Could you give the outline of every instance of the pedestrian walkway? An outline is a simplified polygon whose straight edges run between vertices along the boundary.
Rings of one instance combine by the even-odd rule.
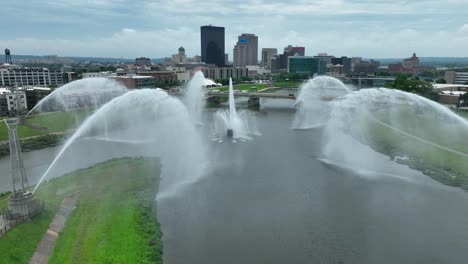
[[[79,197],[79,193],[78,192],[65,197],[49,227],[39,244],[34,254],[29,263],[32,264],[46,264],[54,248],[60,233],[63,229],[65,225],[67,219],[76,206],[75,205]]]

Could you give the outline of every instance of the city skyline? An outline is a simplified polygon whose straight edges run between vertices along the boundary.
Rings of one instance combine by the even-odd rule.
[[[429,0],[416,3],[404,1],[345,1],[341,0],[325,1],[299,1],[287,2],[241,1],[231,2],[178,0],[174,1],[143,1],[136,3],[127,0],[113,1],[104,0],[91,2],[62,0],[51,2],[28,1],[26,9],[24,3],[14,2],[3,5],[4,14],[0,20],[6,27],[0,39],[0,45],[11,49],[13,54],[36,55],[85,56],[127,58],[146,56],[153,58],[168,57],[176,51],[178,47],[184,46],[188,56],[200,55],[200,26],[211,24],[226,28],[226,51],[232,59],[232,51],[238,35],[245,33],[253,33],[259,37],[259,50],[264,47],[281,49],[289,44],[306,47],[306,55],[314,55],[320,52],[327,52],[336,56],[359,56],[371,58],[403,58],[416,51],[422,57],[468,57],[468,22],[463,13],[468,7],[467,1],[451,0],[450,4]]]

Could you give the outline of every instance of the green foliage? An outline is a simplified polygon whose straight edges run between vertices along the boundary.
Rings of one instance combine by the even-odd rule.
[[[225,86],[229,85],[229,79],[223,78],[225,79],[217,79],[213,80],[217,83],[221,83],[224,87]]]
[[[468,107],[468,92],[460,96],[458,102],[457,107]]]
[[[27,123],[32,126],[18,125],[18,131],[19,137],[22,138],[45,135],[54,132],[62,132],[69,129],[75,128],[79,124],[87,117],[93,113],[94,109],[80,109],[75,111],[63,112],[56,112],[32,116],[27,119]],[[8,131],[3,121],[0,124],[0,140],[8,140]],[[38,128],[33,128],[35,126]]]
[[[153,203],[158,179],[153,175],[158,175],[159,168],[148,161],[132,160],[134,161],[118,160],[89,171],[92,175],[82,175],[80,180],[82,187],[78,206],[70,217],[64,230],[57,242],[56,247],[48,263],[162,263],[162,245],[160,237],[159,225],[155,218],[155,213],[150,205]]]
[[[159,166],[154,160],[140,159],[123,159],[109,161],[87,169],[83,169],[55,179],[43,184],[36,193],[39,198],[45,201],[45,211],[29,222],[18,225],[0,239],[0,263],[16,264],[28,262],[37,246],[52,220],[61,202],[66,195],[80,191],[80,196],[76,208],[70,216],[51,256],[48,263],[162,263],[162,249],[161,234],[155,216],[155,212],[151,206],[153,202],[158,183]],[[0,201],[6,201],[6,195]]]
[[[435,83],[440,84],[445,84],[446,82],[447,81],[443,78],[440,78],[436,80]]]
[[[279,82],[274,82],[273,85],[277,87],[298,87],[304,82],[302,81],[277,81]]]
[[[415,93],[422,96],[433,99],[435,95],[432,84],[428,82],[419,79],[418,77],[410,78],[406,75],[398,75],[396,79],[392,82],[385,83],[385,87],[390,88],[396,89],[412,93]]]
[[[309,78],[309,75],[307,74],[289,73],[279,73],[281,74],[273,75],[272,79],[277,82],[286,81],[296,81],[305,80]]]
[[[385,77],[392,76],[392,74],[390,72],[386,71],[378,71],[377,73],[376,71],[376,76],[380,76]]]

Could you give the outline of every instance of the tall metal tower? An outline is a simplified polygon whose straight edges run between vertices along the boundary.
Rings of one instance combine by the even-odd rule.
[[[20,123],[20,118],[9,118],[4,120],[5,123],[8,129],[9,139],[10,157],[12,164],[12,181],[14,193],[25,193],[27,188],[29,187],[28,181],[23,162],[22,153],[21,149],[18,135],[17,131],[17,127]]]
[[[5,63],[13,64],[12,63],[12,61],[10,51],[7,47],[5,50]]]

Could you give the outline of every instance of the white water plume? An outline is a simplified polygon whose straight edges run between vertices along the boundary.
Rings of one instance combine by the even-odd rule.
[[[202,124],[202,112],[204,108],[206,103],[204,87],[205,78],[202,71],[197,71],[187,85],[185,89],[183,102],[186,105],[190,115],[191,115],[193,121],[197,124]]]
[[[113,141],[117,143],[138,144],[138,152],[134,156],[148,156],[159,157],[162,165],[161,180],[159,187],[158,198],[176,195],[182,187],[195,182],[203,175],[206,161],[204,147],[198,132],[194,125],[186,108],[179,99],[170,96],[162,90],[142,89],[128,92],[121,96],[114,99],[103,106],[87,119],[66,142],[36,186],[35,191],[54,169],[60,165],[60,159],[64,152],[75,143],[88,138],[94,138],[100,140]],[[106,125],[108,129],[104,129],[104,120]]]
[[[319,76],[309,80],[300,86],[300,90],[295,103],[296,112],[292,127],[295,129],[308,129],[324,125],[327,121],[331,110],[330,106],[330,102],[349,93],[350,89],[339,80],[335,78],[327,76]]]
[[[468,161],[468,145],[464,139],[468,133],[468,121],[454,113],[447,108],[435,102],[414,94],[392,89],[365,89],[351,93],[331,103],[332,112],[324,130],[323,157],[335,161],[358,168],[379,171],[383,170],[382,164],[391,157],[404,156],[409,156],[411,160],[404,159],[403,161],[422,170],[449,174],[456,185],[457,177],[466,173]]]
[[[128,90],[121,84],[114,80],[106,78],[88,78],[74,81],[56,89],[40,101],[28,114],[59,111],[68,111],[79,108],[86,107],[97,108],[97,107],[126,92]]]

